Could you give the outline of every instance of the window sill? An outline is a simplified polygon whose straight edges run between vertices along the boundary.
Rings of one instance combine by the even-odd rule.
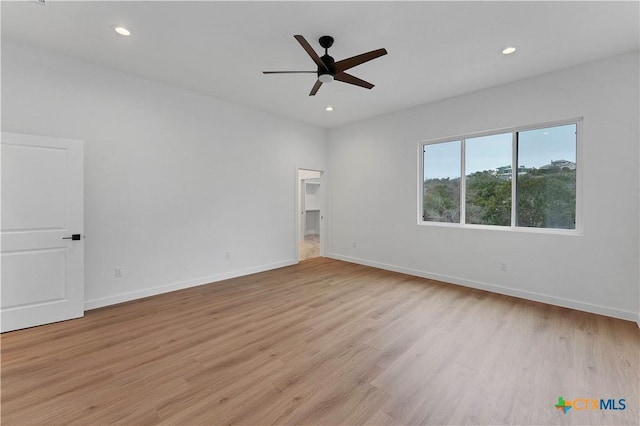
[[[459,229],[466,229],[490,231],[538,234],[564,235],[569,236],[582,236],[583,234],[581,230],[577,229],[564,229],[542,228],[519,227],[509,226],[499,226],[485,225],[467,224],[440,222],[435,222],[419,221],[417,226],[432,227],[439,227]]]

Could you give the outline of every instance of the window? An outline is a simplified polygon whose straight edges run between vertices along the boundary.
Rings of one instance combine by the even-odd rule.
[[[422,144],[422,188],[421,192],[422,220],[426,222],[442,222],[466,225],[483,225],[508,227],[576,230],[577,152],[578,120],[550,126],[471,136]]]
[[[461,141],[452,141],[443,143],[424,146],[424,175],[423,198],[424,220],[430,221],[460,223],[460,201]]]
[[[494,225],[509,226],[511,222],[511,166],[512,156],[511,152],[512,142],[512,135],[507,133],[466,139],[465,146],[465,155],[466,210],[465,223],[472,224]]]
[[[562,126],[518,132],[517,164],[520,171],[516,180],[517,214],[517,226],[543,228],[575,229],[576,197],[576,123]]]

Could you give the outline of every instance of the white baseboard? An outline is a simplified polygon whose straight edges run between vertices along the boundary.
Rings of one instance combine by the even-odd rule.
[[[432,273],[425,271],[409,268],[358,258],[336,254],[325,254],[326,257],[377,268],[440,281],[444,282],[520,298],[573,309],[606,316],[637,322],[640,328],[640,320],[639,313],[615,308],[583,302],[527,291],[514,289],[498,285],[469,280],[456,277]]]
[[[86,300],[84,306],[85,310],[89,310],[134,300],[201,285],[217,282],[224,280],[266,271],[293,265],[297,263],[294,259],[284,261],[223,273],[170,284],[139,290],[91,300]]]

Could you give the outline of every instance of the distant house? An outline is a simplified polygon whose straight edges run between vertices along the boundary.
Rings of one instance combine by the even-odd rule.
[[[539,167],[539,169],[560,169],[567,168],[571,170],[576,170],[576,163],[566,160],[551,160],[550,163]],[[493,174],[497,177],[504,180],[511,180],[513,172],[511,165],[507,165],[496,168]],[[529,168],[522,165],[518,167],[518,175],[523,175],[528,173],[536,168]]]
[[[576,168],[576,164],[577,163],[566,160],[551,160],[550,164],[547,164],[540,167],[540,169],[557,169],[568,168],[571,170],[575,170]]]
[[[504,166],[498,167],[495,171],[495,176],[501,179],[506,180],[511,180],[513,172],[512,168],[509,164],[508,166]],[[518,167],[518,175],[522,175],[528,173],[531,169],[522,165]]]
[[[507,180],[511,179],[512,175],[512,167],[509,165],[505,166],[497,167],[496,171],[496,175],[498,178]]]

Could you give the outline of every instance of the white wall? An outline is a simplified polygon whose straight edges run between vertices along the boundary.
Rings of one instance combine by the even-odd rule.
[[[2,131],[81,139],[85,141],[85,162],[86,306],[90,308],[293,263],[297,254],[295,224],[296,164],[326,170],[326,131],[306,125],[93,65],[2,39]],[[122,267],[124,277],[114,278],[115,266]]]
[[[639,228],[638,124],[639,110],[639,58],[636,52],[476,92],[330,130],[328,134],[330,174],[329,185],[330,240],[326,249],[329,256],[551,303],[638,321],[639,304]],[[584,116],[582,155],[584,236],[572,236],[472,229],[458,229],[417,225],[418,142],[441,137],[573,118]],[[506,262],[508,271],[499,271],[499,262]]]

